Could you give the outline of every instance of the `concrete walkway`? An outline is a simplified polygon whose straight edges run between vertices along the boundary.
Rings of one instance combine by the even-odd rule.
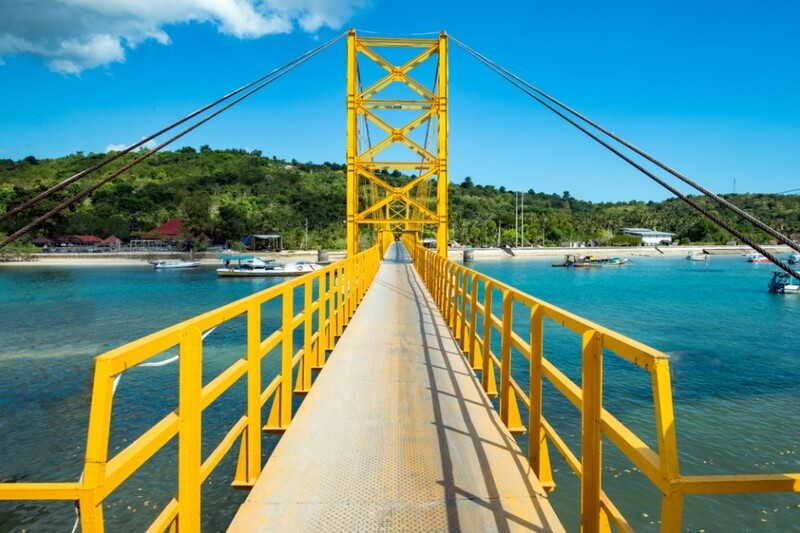
[[[509,432],[503,426],[400,244],[392,245],[375,279],[324,368],[231,525],[229,531],[564,531],[541,487]]]

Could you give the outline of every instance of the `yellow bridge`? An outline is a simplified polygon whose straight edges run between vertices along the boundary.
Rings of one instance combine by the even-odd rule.
[[[100,355],[96,360],[83,476],[75,482],[0,483],[0,500],[64,500],[76,502],[82,531],[104,531],[104,502],[158,452],[177,439],[177,489],[148,530],[200,531],[203,513],[202,486],[229,453],[238,453],[233,486],[250,491],[230,526],[231,531],[271,530],[276,531],[459,531],[564,530],[546,495],[557,488],[549,454],[559,453],[581,482],[575,509],[583,531],[633,531],[629,522],[603,490],[603,445],[615,447],[661,493],[661,531],[681,531],[684,498],[699,495],[766,492],[800,492],[800,474],[686,476],[681,473],[676,438],[668,356],[447,259],[447,35],[434,39],[360,38],[352,31],[348,36],[347,258]],[[109,449],[115,385],[125,372],[177,347],[179,354],[178,407],[120,451]],[[656,435],[638,436],[603,407],[603,359],[618,357],[650,375]],[[246,354],[211,379],[204,371],[204,333],[236,318],[246,320]],[[581,338],[581,381],[577,384],[544,356],[544,323],[557,324]],[[580,448],[576,452],[543,415],[543,384],[547,380],[581,414]],[[224,400],[223,394],[245,381],[246,407],[221,440],[210,445],[203,439],[204,411]],[[366,89],[361,84],[357,59],[367,58],[388,72]],[[429,59],[438,61],[435,87],[424,87],[410,76],[412,70]],[[386,47],[418,49],[412,59],[397,67],[375,51]],[[377,99],[376,95],[395,82],[410,88],[419,99]],[[416,160],[378,161],[381,153],[394,144],[408,148]],[[281,326],[267,331],[262,317],[265,306],[277,304],[281,310]],[[396,110],[421,112],[403,127],[392,126],[385,114]],[[433,146],[413,140],[412,132],[424,123],[434,124]],[[383,170],[420,171],[401,185],[390,184]],[[387,135],[375,145],[361,142],[368,121]],[[265,433],[283,434],[264,464]],[[436,235],[437,250],[426,249],[419,238],[426,232]],[[528,374],[525,384],[515,381],[511,369]],[[307,395],[298,409],[293,404],[294,395]],[[267,358],[279,360],[269,376]]]

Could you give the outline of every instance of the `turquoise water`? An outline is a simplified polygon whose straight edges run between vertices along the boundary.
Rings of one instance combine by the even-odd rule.
[[[800,367],[799,297],[767,294],[770,266],[746,264],[741,257],[714,258],[707,264],[669,258],[638,258],[633,265],[617,269],[578,270],[550,268],[549,261],[530,259],[487,260],[474,263],[476,269],[670,354],[682,472],[686,474],[800,472]],[[92,380],[91,359],[106,350],[277,283],[271,279],[218,280],[211,268],[158,272],[146,267],[0,267],[0,481],[76,481],[81,472]],[[684,515],[684,528],[696,531],[792,530],[800,521],[800,499],[790,495],[687,497]],[[176,366],[127,371],[115,398],[111,450],[118,451],[175,406]],[[176,468],[175,444],[167,446],[105,502],[109,530],[142,530],[173,496]],[[655,448],[650,382],[646,373],[607,355],[604,394],[607,408]],[[649,482],[606,443],[604,488],[638,530],[656,530],[660,503]],[[75,514],[70,503],[0,502],[0,531],[62,531],[71,529]],[[204,485],[204,531],[223,530],[245,494],[229,488],[235,466],[236,448]],[[214,331],[205,342],[204,379],[205,383],[244,353],[244,321],[237,320]],[[203,426],[206,454],[244,410],[243,391],[238,386],[205,412]],[[579,383],[580,340],[573,334],[546,327],[545,355]],[[577,530],[577,481],[551,447],[557,485],[552,500],[570,530]],[[578,455],[580,428],[575,409],[546,387],[545,414]],[[264,329],[278,325],[279,311],[274,305],[264,311]],[[515,379],[526,386],[526,368],[521,360],[514,369]],[[266,435],[265,457],[277,439]]]

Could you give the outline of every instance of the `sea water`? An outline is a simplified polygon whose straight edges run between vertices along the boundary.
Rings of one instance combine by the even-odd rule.
[[[770,295],[765,289],[773,267],[745,263],[741,257],[713,257],[708,263],[653,256],[619,268],[587,269],[551,268],[549,260],[513,258],[477,261],[470,266],[538,297],[669,354],[682,474],[800,472],[800,331],[798,324],[800,296]],[[93,358],[104,351],[280,282],[279,278],[218,279],[211,267],[157,272],[147,265],[127,267],[0,266],[0,481],[77,481],[81,473],[92,384]],[[800,501],[796,495],[767,494],[727,496],[687,496],[684,511],[684,529],[698,531],[792,530],[800,523]],[[127,370],[114,399],[110,455],[116,454],[176,406],[177,365]],[[176,493],[176,446],[172,441],[103,503],[108,530],[144,530]],[[604,406],[652,447],[657,450],[650,381],[647,372],[606,354]],[[659,493],[608,441],[604,441],[604,489],[637,530],[657,530],[660,511]],[[0,502],[0,531],[69,531],[76,518],[70,502]],[[237,445],[203,485],[203,528],[208,531],[224,530],[246,493],[229,488],[236,467]],[[204,384],[245,353],[244,320],[238,319],[213,331],[204,343]],[[244,411],[243,379],[203,413],[203,454],[204,458]],[[550,451],[557,488],[549,497],[568,529],[578,530],[578,480],[551,446]],[[545,356],[580,384],[580,337],[552,324],[545,327]],[[576,410],[551,387],[545,386],[544,414],[579,457],[580,423]],[[279,326],[280,308],[269,304],[263,312],[264,332]],[[527,388],[526,361],[517,360],[513,368],[514,379]],[[278,436],[265,436],[264,457],[274,448]],[[524,328],[525,316],[518,312],[514,328]],[[273,371],[277,357],[267,356],[267,371]]]

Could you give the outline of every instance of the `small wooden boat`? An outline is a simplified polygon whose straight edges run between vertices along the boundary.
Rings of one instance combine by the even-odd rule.
[[[586,256],[566,255],[564,263],[552,264],[553,267],[584,268],[621,266],[631,261],[627,258],[614,257],[610,258],[597,258],[593,256]]]
[[[170,259],[166,260],[159,260],[149,263],[157,270],[177,269],[194,268],[198,267],[200,265],[200,261],[185,261],[177,259]]]
[[[626,258],[614,257],[608,258],[596,259],[591,262],[596,266],[605,267],[610,267],[621,266],[630,262],[630,259]]]

